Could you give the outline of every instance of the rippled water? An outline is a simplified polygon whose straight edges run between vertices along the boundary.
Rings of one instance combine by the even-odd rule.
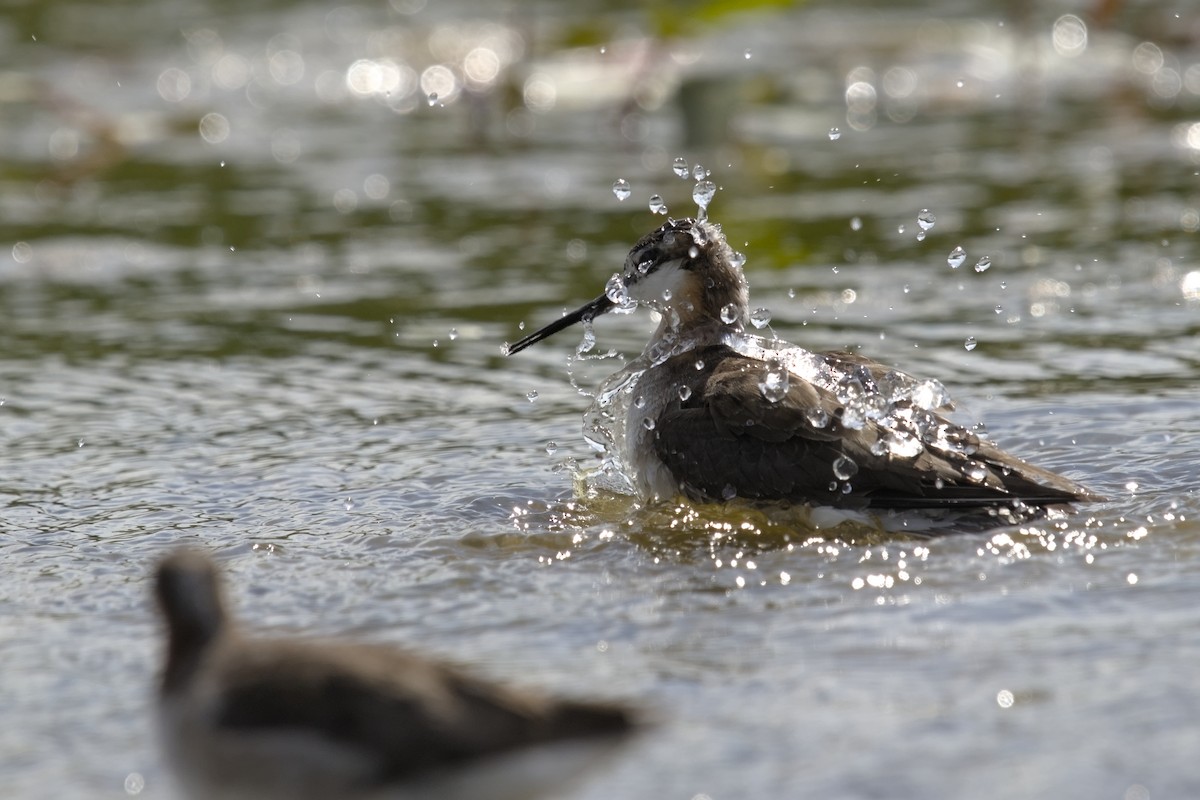
[[[159,632],[147,599],[147,573],[161,552],[183,541],[213,549],[228,570],[239,611],[262,627],[409,644],[503,679],[642,703],[662,722],[639,746],[570,797],[1188,797],[1200,792],[1195,664],[1200,653],[1198,452],[1200,355],[1200,48],[1195,20],[1171,3],[1138,3],[1103,24],[1042,9],[1011,19],[984,3],[937,18],[870,4],[810,4],[794,10],[723,16],[707,6],[686,20],[529,8],[487,21],[462,5],[240,7],[213,1],[196,8],[162,4],[131,14],[80,4],[16,10],[0,24],[0,243],[0,650],[0,782],[9,798],[177,797],[158,759],[150,711]],[[592,463],[580,429],[587,396],[620,360],[567,361],[582,334],[566,334],[507,360],[500,346],[599,293],[633,241],[662,222],[647,205],[659,193],[674,215],[693,211],[692,184],[672,174],[675,157],[710,167],[717,190],[708,211],[747,259],[753,306],[770,309],[763,331],[813,349],[854,347],[920,378],[936,376],[1001,445],[1109,496],[1062,521],[933,539],[819,535],[796,519],[742,508],[640,507],[620,496],[574,497],[574,468]],[[597,351],[636,355],[652,325],[642,313],[596,323]],[[629,200],[613,197],[615,180],[629,181]]]

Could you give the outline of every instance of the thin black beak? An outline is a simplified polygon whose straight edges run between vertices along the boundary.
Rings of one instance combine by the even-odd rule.
[[[505,355],[512,355],[568,327],[580,322],[588,322],[613,308],[616,304],[604,294],[575,310],[523,338],[517,342],[508,346]]]

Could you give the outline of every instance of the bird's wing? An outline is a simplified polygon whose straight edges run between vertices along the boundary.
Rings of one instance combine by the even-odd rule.
[[[1066,479],[1022,462],[931,411],[915,410],[942,432],[943,447],[926,444],[918,428],[888,430],[871,419],[853,427],[843,424],[844,406],[830,391],[791,375],[786,393],[776,401],[768,400],[759,384],[768,366],[723,346],[714,346],[701,355],[706,368],[697,374],[689,399],[671,402],[655,422],[655,451],[687,494],[706,499],[750,498],[787,500],[850,507],[876,506],[893,508],[996,505],[1017,499],[1037,505],[1083,498],[1087,492]],[[887,369],[865,359],[841,354],[835,357],[882,375]],[[904,446],[890,446],[895,437],[902,437]]]
[[[218,724],[233,729],[303,729],[355,748],[377,764],[378,781],[408,778],[436,768],[545,741],[622,733],[634,725],[626,710],[608,705],[557,701],[520,693],[473,678],[454,668],[384,648],[361,645],[322,646],[303,642],[270,642],[259,648],[248,648],[226,672],[226,687]]]

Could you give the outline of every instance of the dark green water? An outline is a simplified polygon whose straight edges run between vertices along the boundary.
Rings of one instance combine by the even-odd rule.
[[[899,9],[867,3],[815,3],[739,16],[712,4],[649,12],[529,3],[497,12],[396,0],[390,4],[12,4],[0,18],[0,438],[0,783],[7,798],[177,797],[158,758],[151,706],[159,632],[147,598],[147,575],[157,557],[178,542],[209,547],[227,567],[239,610],[260,627],[406,643],[508,680],[643,703],[665,723],[571,798],[977,797],[1192,797],[1200,790],[1197,690],[1200,404],[1200,29],[1187,3],[1132,3],[1106,22],[1085,15],[1086,47],[1068,4],[1040,5],[1014,17],[998,2]],[[575,499],[570,463],[592,463],[579,427],[585,396],[619,362],[589,361],[567,376],[573,333],[506,360],[500,346],[598,294],[635,239],[662,222],[646,205],[657,192],[677,216],[694,213],[690,185],[671,174],[675,156],[708,166],[720,188],[710,211],[747,260],[753,303],[770,309],[775,334],[813,349],[853,347],[919,376],[937,377],[1001,445],[1109,496],[1061,521],[929,540],[837,539],[750,512],[640,507],[630,498]],[[652,327],[646,313],[598,322],[599,347],[636,355]],[[610,189],[619,177],[634,187],[622,204]],[[917,242],[923,208],[937,221]],[[968,258],[955,270],[946,258],[959,245]]]

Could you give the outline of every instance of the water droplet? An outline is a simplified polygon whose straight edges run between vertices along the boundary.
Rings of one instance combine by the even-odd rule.
[[[766,362],[762,378],[758,384],[760,391],[765,399],[772,403],[776,403],[784,399],[787,395],[790,379],[790,375],[787,369],[775,358]]]
[[[554,455],[558,449],[558,444],[554,441],[550,441],[546,443],[545,452],[549,455]]]
[[[678,387],[678,393],[680,400],[686,402],[690,398],[692,394],[692,389],[688,386],[682,385]]]
[[[832,467],[835,477],[842,481],[847,480],[855,475],[858,470],[857,464],[851,459],[844,455],[840,455],[833,463]]]
[[[703,360],[697,359],[694,366],[697,371],[701,371],[705,368],[705,364]]]
[[[967,351],[972,351],[976,348],[977,344],[977,339],[973,336],[968,336],[964,342],[964,346]]]
[[[646,403],[645,396],[639,395],[634,398],[634,406],[639,409],[644,408]]]
[[[527,400],[531,403],[535,402],[539,398],[539,393],[535,390],[533,391],[529,391],[526,395]]]
[[[850,221],[850,227],[852,231],[861,231],[863,224],[861,217],[855,215]]]
[[[972,463],[968,468],[966,472],[966,477],[973,482],[983,482],[987,476],[987,472],[983,465],[976,463]]]
[[[614,182],[612,188],[613,192],[619,201],[624,201],[630,197],[632,193],[631,185],[626,179],[619,179]]]
[[[607,282],[605,288],[605,293],[609,300],[616,304],[619,311],[628,311],[636,307],[636,302],[630,295],[623,279],[620,274],[614,273]]]
[[[920,230],[916,233],[915,237],[918,242],[923,242],[926,237],[926,230]]]
[[[894,431],[888,434],[886,441],[887,447],[893,456],[904,458],[912,458],[917,456],[924,450],[924,445],[917,437],[902,431]]]
[[[998,315],[1002,314],[1003,312],[1003,307],[1000,305],[996,305],[994,309],[994,313]]]
[[[817,407],[805,409],[805,417],[810,426],[816,429],[823,429],[829,424],[829,415],[824,409]]]
[[[966,251],[960,246],[956,246],[950,253],[947,258],[948,265],[953,269],[958,269],[966,261]]]
[[[649,199],[649,208],[653,213],[665,215],[668,211],[667,206],[663,198],[660,195],[656,194]]]
[[[354,501],[351,497],[347,497],[343,504],[345,510],[350,511],[354,509],[355,505]]]
[[[697,181],[701,181],[708,177],[711,172],[698,163],[693,168],[692,173],[693,179]]]
[[[736,269],[741,269],[744,265],[746,261],[746,256],[739,251],[733,251],[730,261],[731,265]]]
[[[917,217],[917,222],[922,231],[927,231],[933,228],[936,222],[936,216],[927,208],[921,211]]]
[[[836,141],[840,139],[841,133],[840,129],[838,127],[834,127],[829,130],[828,136],[831,141]]]
[[[906,230],[906,226],[903,224],[899,224],[897,230],[899,234],[904,234]]]
[[[752,52],[750,49],[746,49],[744,53],[744,58],[749,61],[752,57]]]
[[[794,288],[789,288],[787,292],[787,294],[789,298],[793,298],[796,296],[796,292]]]
[[[438,101],[438,94],[435,92],[430,92],[427,98],[427,102],[430,107],[435,106]]]
[[[674,173],[680,178],[684,180],[688,179],[690,172],[689,166],[685,157],[678,157],[674,159],[672,168]]]
[[[456,328],[450,328],[448,335],[450,340],[453,341],[457,339],[459,334]]]
[[[978,260],[974,267],[974,268],[977,273],[982,273],[989,269],[993,265],[990,257],[985,255]]]
[[[668,302],[672,299],[673,295],[670,289],[664,289],[662,293],[662,298],[664,302]]]
[[[695,185],[693,189],[692,197],[699,207],[702,212],[705,211],[715,195],[716,186],[712,181],[706,180],[700,180]]]
[[[576,349],[577,355],[582,356],[590,352],[595,348],[596,342],[596,337],[594,329],[591,323],[584,323],[583,335],[581,340]]]
[[[764,307],[758,307],[750,314],[750,320],[756,329],[761,329],[769,324],[772,318],[770,310]]]
[[[733,324],[738,320],[739,316],[738,309],[736,305],[732,303],[724,305],[720,312],[720,318],[723,323],[728,324]]]
[[[737,489],[731,484],[726,484],[722,491],[722,499],[726,501],[733,500],[737,495]]]

